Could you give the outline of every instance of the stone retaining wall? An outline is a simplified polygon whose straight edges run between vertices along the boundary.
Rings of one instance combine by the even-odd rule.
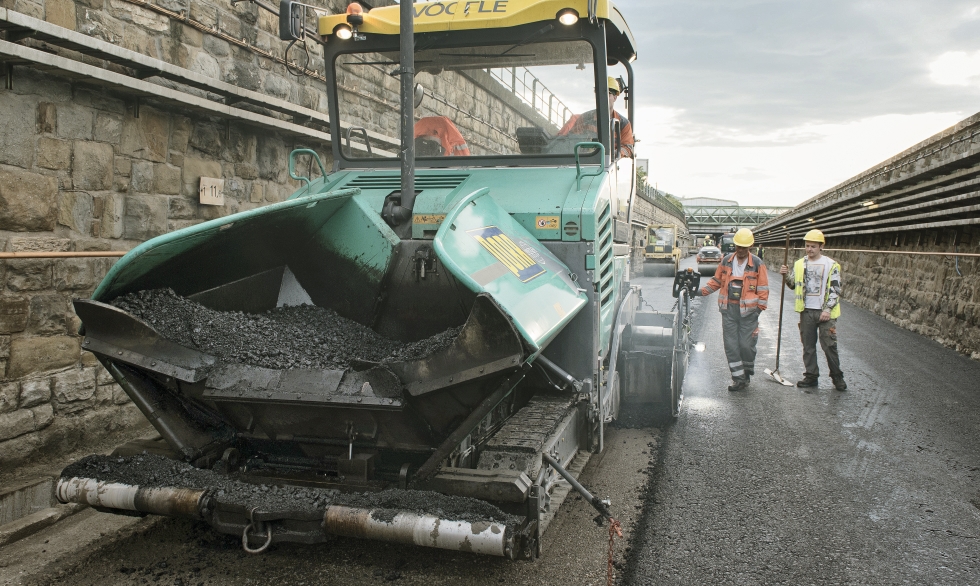
[[[847,301],[873,312],[906,329],[926,336],[975,359],[980,359],[980,258],[931,255],[881,254],[873,251],[892,251],[980,253],[980,227],[970,226],[958,230],[920,230],[898,235],[893,234],[853,237],[827,241],[827,248],[859,249],[863,252],[843,252],[829,251],[827,255],[839,261],[842,267],[843,296]],[[776,273],[783,257],[782,247],[765,248],[765,258],[772,275]],[[790,258],[800,258],[803,253],[798,249],[790,252]],[[842,332],[846,332],[846,313],[842,317]]]

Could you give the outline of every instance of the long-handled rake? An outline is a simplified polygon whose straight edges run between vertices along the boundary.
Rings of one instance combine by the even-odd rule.
[[[777,333],[776,365],[774,371],[767,368],[763,371],[775,381],[785,386],[793,386],[793,384],[780,376],[779,371],[779,363],[781,340],[781,333],[783,318],[783,307],[786,287],[782,280],[782,276],[780,276],[779,285],[781,292],[780,298],[779,317]],[[788,257],[790,241],[790,236],[787,234],[785,246],[783,266],[788,263]]]

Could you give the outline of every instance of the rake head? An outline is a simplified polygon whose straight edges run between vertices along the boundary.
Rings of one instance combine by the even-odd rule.
[[[787,386],[793,386],[793,383],[790,382],[781,377],[777,370],[771,370],[767,368],[764,370],[765,374],[769,375],[773,380],[782,385]]]

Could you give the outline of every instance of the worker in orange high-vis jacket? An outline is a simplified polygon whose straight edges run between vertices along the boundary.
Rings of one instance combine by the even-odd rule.
[[[735,252],[724,258],[717,268],[715,274],[699,292],[703,296],[719,291],[718,305],[722,316],[724,347],[733,382],[727,389],[734,392],[746,389],[754,370],[760,313],[767,308],[769,292],[767,270],[760,258],[748,250],[754,243],[754,236],[750,229],[742,228],[734,236]]]

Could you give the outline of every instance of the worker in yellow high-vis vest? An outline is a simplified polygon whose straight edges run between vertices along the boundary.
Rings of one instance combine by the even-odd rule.
[[[839,263],[821,253],[826,239],[820,230],[812,229],[804,236],[805,256],[795,262],[792,273],[785,264],[779,268],[787,287],[795,291],[795,309],[800,315],[800,330],[803,347],[804,377],[796,385],[802,388],[817,387],[819,374],[816,350],[818,338],[827,360],[834,387],[839,391],[845,391],[847,387],[840,365],[837,340],[836,323],[840,314],[841,270]]]

